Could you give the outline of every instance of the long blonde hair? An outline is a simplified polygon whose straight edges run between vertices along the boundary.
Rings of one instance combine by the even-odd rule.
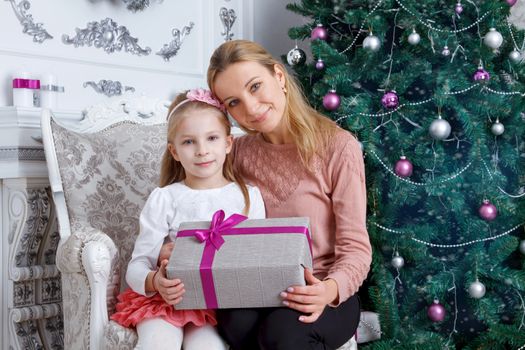
[[[232,64],[240,62],[256,62],[265,67],[274,76],[276,65],[282,69],[285,79],[286,104],[283,118],[287,129],[290,133],[298,149],[302,164],[310,170],[310,163],[315,154],[322,154],[338,128],[337,124],[310,106],[294,77],[288,73],[284,66],[280,63],[265,49],[255,42],[244,40],[236,40],[223,43],[214,52],[211,57],[207,73],[207,79],[208,85],[213,93],[215,78]],[[255,132],[242,128],[249,133]]]
[[[167,124],[167,142],[166,149],[162,157],[160,177],[160,188],[184,180],[186,177],[185,171],[181,163],[173,158],[168,146],[175,137],[178,127],[185,114],[207,110],[216,112],[223,126],[225,127],[226,135],[231,135],[231,125],[226,114],[217,108],[207,103],[198,101],[188,101],[180,104],[187,99],[187,91],[176,96],[174,100],[169,107],[167,116],[169,116]],[[244,197],[245,205],[243,212],[245,215],[249,215],[250,203],[250,199],[247,187],[242,177],[236,174],[233,169],[232,153],[230,152],[226,157],[223,166],[223,176],[229,181],[237,183]]]

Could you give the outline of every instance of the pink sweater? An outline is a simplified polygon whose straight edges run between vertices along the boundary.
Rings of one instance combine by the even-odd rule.
[[[346,300],[356,292],[366,277],[371,263],[371,248],[366,227],[366,193],[363,156],[359,144],[351,134],[341,129],[336,134],[327,150],[325,158],[315,157],[313,164],[313,175],[302,166],[295,144],[274,145],[265,141],[260,134],[243,136],[234,142],[234,168],[250,183],[259,187],[265,202],[267,217],[308,216],[310,220],[313,242],[314,274],[321,279],[332,278],[338,283],[339,303]]]

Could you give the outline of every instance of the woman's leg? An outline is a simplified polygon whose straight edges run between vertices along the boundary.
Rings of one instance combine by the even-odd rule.
[[[183,347],[184,350],[226,350],[227,346],[224,341],[219,335],[216,328],[210,325],[199,326],[189,323],[184,326],[184,330]]]
[[[268,350],[323,349],[323,350],[336,349],[349,340],[354,334],[358,326],[360,313],[360,307],[358,297],[355,295],[336,308],[326,307],[323,313],[316,322],[309,324],[298,321],[300,313],[294,310],[286,308],[282,308],[276,309],[269,314],[261,325],[259,336],[259,342],[261,349]]]
[[[181,349],[183,337],[183,332],[182,328],[177,327],[167,322],[160,318],[153,318],[151,319],[147,319],[137,324],[138,342],[135,348],[137,350],[177,350]]]
[[[266,309],[260,308],[262,309],[222,309],[216,311],[219,332],[224,339],[228,342],[232,350],[258,350],[257,337],[259,326],[262,319],[269,311]]]

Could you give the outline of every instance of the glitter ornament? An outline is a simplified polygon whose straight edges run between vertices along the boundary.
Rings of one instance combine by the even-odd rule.
[[[476,299],[480,299],[481,298],[485,295],[486,291],[485,285],[477,280],[475,282],[471,283],[468,289],[468,292],[471,297]]]
[[[306,60],[306,55],[304,51],[295,46],[296,47],[292,49],[288,52],[287,57],[287,61],[289,65],[294,66],[303,64]]]
[[[413,29],[412,33],[408,36],[408,40],[409,44],[414,45],[420,44],[419,43],[421,39],[420,35],[417,33],[415,29]]]
[[[324,69],[325,67],[324,61],[323,60],[319,58],[316,63],[315,66],[316,70],[320,71]]]
[[[341,101],[340,96],[336,94],[336,90],[331,89],[323,98],[323,104],[324,108],[330,111],[333,111],[339,108]]]
[[[437,140],[442,140],[447,139],[451,132],[451,128],[450,124],[439,115],[438,117],[439,118],[434,120],[431,124],[429,128],[429,133],[431,137]]]
[[[497,216],[497,209],[489,200],[485,199],[479,209],[478,212],[481,218],[487,221],[491,221],[495,219]]]
[[[381,45],[379,38],[371,33],[363,40],[363,48],[370,51],[375,52],[376,52],[380,49]]]
[[[391,263],[394,268],[399,269],[403,267],[405,262],[404,263],[404,258],[397,253],[399,252],[396,252],[394,257],[392,258]]]
[[[482,65],[479,65],[477,70],[474,74],[473,76],[473,80],[477,82],[482,83],[489,81],[490,77],[490,74],[484,69]]]
[[[441,53],[444,56],[449,56],[451,53],[448,47],[449,46],[444,46],[444,47]]]
[[[521,53],[517,50],[515,49],[509,53],[509,59],[514,63],[519,63],[521,60]]]
[[[397,95],[395,91],[394,90],[386,92],[383,96],[382,95],[381,102],[384,108],[392,109],[396,108],[399,104],[399,100]]]
[[[317,24],[317,25],[311,32],[311,40],[315,40],[318,39],[323,40],[327,40],[328,36],[328,31],[324,28],[322,24]]]
[[[522,240],[520,243],[519,247],[519,251],[523,254],[525,255],[525,240]]]
[[[505,129],[504,125],[497,120],[496,121],[491,127],[491,131],[494,135],[498,136],[503,134]]]
[[[464,10],[462,5],[459,1],[455,6],[454,10],[457,15],[460,15],[463,11]]]
[[[484,44],[488,47],[494,50],[498,49],[502,44],[503,42],[503,36],[494,28],[490,28],[488,33],[485,35],[484,40]]]
[[[443,305],[441,305],[437,299],[435,299],[432,305],[430,305],[427,311],[427,314],[430,320],[434,322],[439,322],[444,320],[446,313],[446,311]]]
[[[506,0],[506,3],[510,6],[512,6],[516,4],[517,0]]]
[[[399,160],[396,163],[394,171],[395,171],[396,175],[397,175],[404,178],[405,177],[410,177],[413,171],[413,166],[411,162],[404,156],[401,156]]]

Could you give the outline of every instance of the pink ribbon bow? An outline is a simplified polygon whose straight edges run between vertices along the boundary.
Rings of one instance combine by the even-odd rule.
[[[225,214],[223,210],[219,210],[214,213],[211,221],[210,228],[206,230],[196,230],[193,235],[202,243],[206,242],[212,245],[216,249],[214,250],[219,250],[224,243],[224,240],[222,236],[222,231],[227,230],[234,227],[234,226],[247,219],[247,217],[239,214],[232,214],[228,219],[224,220]]]

